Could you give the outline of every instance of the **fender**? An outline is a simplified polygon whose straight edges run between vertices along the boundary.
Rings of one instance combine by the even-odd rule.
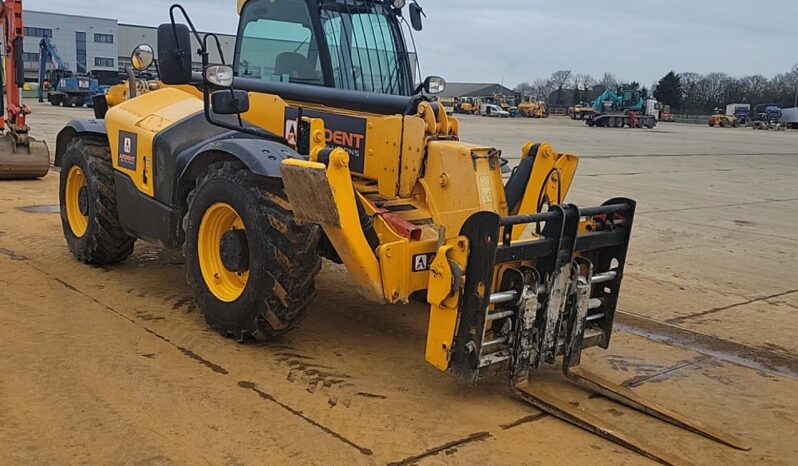
[[[70,141],[77,136],[82,135],[96,135],[107,141],[107,132],[105,120],[95,119],[76,119],[69,122],[58,134],[56,141],[56,153],[54,163],[55,167],[60,167],[63,156]]]
[[[241,133],[237,135],[205,144],[192,156],[180,173],[178,181],[182,182],[186,179],[192,179],[204,172],[209,164],[219,160],[229,160],[236,159],[244,163],[251,172],[260,176],[275,178],[282,178],[280,167],[283,160],[290,159],[303,159],[307,161],[307,157],[300,155],[290,147],[277,142],[264,139],[260,139]]]

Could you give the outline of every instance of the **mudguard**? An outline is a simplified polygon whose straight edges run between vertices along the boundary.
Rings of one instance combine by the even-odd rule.
[[[291,148],[278,142],[255,138],[241,133],[241,137],[232,137],[211,142],[201,147],[182,170],[179,176],[179,180],[183,180],[186,176],[193,177],[197,170],[204,171],[208,164],[216,160],[232,158],[239,160],[254,174],[265,177],[280,178],[281,174],[280,167],[283,160],[294,158],[306,159]]]
[[[105,120],[95,119],[76,119],[69,122],[59,133],[56,140],[56,153],[54,163],[56,167],[61,167],[61,160],[66,150],[67,145],[71,139],[79,135],[96,135],[104,139],[107,138],[107,132]]]

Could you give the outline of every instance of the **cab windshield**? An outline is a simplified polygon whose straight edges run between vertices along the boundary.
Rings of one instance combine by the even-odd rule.
[[[394,14],[385,2],[377,0],[250,0],[243,8],[234,65],[238,76],[266,81],[286,82],[396,95],[410,95],[412,91],[412,76],[401,30]]]

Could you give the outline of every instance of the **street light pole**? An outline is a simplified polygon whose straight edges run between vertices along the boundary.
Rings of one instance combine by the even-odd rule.
[[[795,79],[795,86],[796,90],[795,94],[794,107],[798,107],[798,63],[793,66],[792,71],[794,75]]]

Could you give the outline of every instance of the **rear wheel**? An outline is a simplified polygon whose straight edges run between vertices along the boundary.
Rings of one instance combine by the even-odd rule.
[[[188,212],[183,222],[186,238],[184,249],[187,265],[187,280],[194,290],[195,296],[208,324],[222,334],[242,341],[248,338],[270,338],[293,328],[306,317],[309,304],[315,296],[315,277],[320,269],[320,259],[315,252],[320,233],[316,225],[301,225],[293,219],[279,181],[257,177],[239,163],[226,162],[212,165],[207,175],[198,181],[195,189],[190,193]]]
[[[133,251],[135,239],[124,232],[118,219],[117,207],[110,151],[107,143],[99,140],[80,137],[72,140],[68,145],[61,166],[59,197],[63,232],[69,248],[75,258],[81,262],[101,265],[124,261]]]

